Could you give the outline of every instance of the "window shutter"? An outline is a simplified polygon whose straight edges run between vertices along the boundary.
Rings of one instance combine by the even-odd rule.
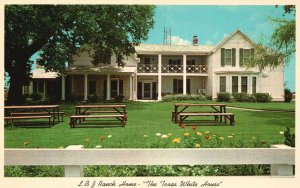
[[[221,67],[224,67],[225,65],[225,49],[223,48],[221,48]]]
[[[240,65],[241,68],[243,65],[243,48],[240,48],[239,53],[239,57],[240,61],[239,59]]]
[[[119,80],[119,93],[120,95],[123,94],[123,80]]]
[[[173,93],[176,94],[177,92],[177,79],[173,79]]]
[[[232,48],[232,66],[235,67],[236,65],[236,49],[234,48]]]
[[[254,48],[251,48],[250,51],[250,57],[253,57],[254,55]]]

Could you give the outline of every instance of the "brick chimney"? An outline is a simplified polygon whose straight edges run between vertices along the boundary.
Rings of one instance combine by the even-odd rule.
[[[195,35],[193,38],[193,46],[198,46],[198,37]]]

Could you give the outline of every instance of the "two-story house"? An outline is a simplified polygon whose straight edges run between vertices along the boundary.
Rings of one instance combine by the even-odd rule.
[[[253,47],[254,43],[243,33],[239,29],[216,45],[205,45],[199,44],[196,36],[193,40],[193,45],[171,45],[141,44],[136,47],[136,54],[125,58],[126,67],[117,67],[116,60],[113,56],[109,65],[100,64],[96,66],[92,64],[92,58],[87,52],[82,52],[78,55],[74,56],[74,63],[69,66],[66,73],[67,79],[65,79],[65,75],[62,76],[61,91],[63,101],[66,94],[66,84],[68,86],[67,90],[73,94],[82,97],[85,101],[90,94],[95,94],[100,98],[107,100],[111,100],[116,96],[122,94],[127,100],[161,100],[165,94],[203,94],[216,100],[218,92],[242,93],[269,93],[277,101],[283,101],[284,97],[284,66],[273,69],[268,68],[262,71],[256,68],[246,68],[245,63],[246,59],[250,57],[253,52]]]

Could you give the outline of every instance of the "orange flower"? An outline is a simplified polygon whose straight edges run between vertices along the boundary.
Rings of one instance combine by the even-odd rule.
[[[103,142],[105,138],[104,136],[100,136],[99,139],[100,140]]]
[[[195,125],[191,127],[193,128],[192,129],[195,131],[197,128]]]
[[[206,135],[205,138],[205,139],[210,140],[211,140],[211,136]]]

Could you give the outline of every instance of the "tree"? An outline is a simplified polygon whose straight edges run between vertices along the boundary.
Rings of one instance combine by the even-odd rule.
[[[93,64],[106,61],[112,54],[116,55],[119,64],[123,66],[123,57],[135,52],[133,44],[146,40],[149,31],[153,26],[154,6],[124,5],[23,5],[5,5],[5,71],[10,75],[10,87],[8,97],[8,103],[13,104],[20,104],[22,97],[22,86],[28,81],[30,74],[31,66],[33,62],[29,61],[30,57],[38,51],[40,54],[39,63],[44,66],[47,71],[53,71],[64,72],[66,62],[72,63],[72,57],[83,44],[87,44],[90,48],[83,48],[83,50],[93,51],[92,55],[94,58]]]
[[[282,18],[272,19],[273,22],[277,24],[277,26],[274,31],[271,37],[269,44],[265,45],[261,43],[256,44],[254,48],[255,53],[252,57],[248,62],[248,67],[253,67],[257,66],[261,70],[268,66],[271,67],[276,67],[282,65],[290,59],[293,54],[295,54],[295,45],[296,41],[295,36],[296,31],[295,30],[296,26],[295,17],[295,5],[283,5],[284,12],[283,17],[287,15],[293,14],[290,19]]]

